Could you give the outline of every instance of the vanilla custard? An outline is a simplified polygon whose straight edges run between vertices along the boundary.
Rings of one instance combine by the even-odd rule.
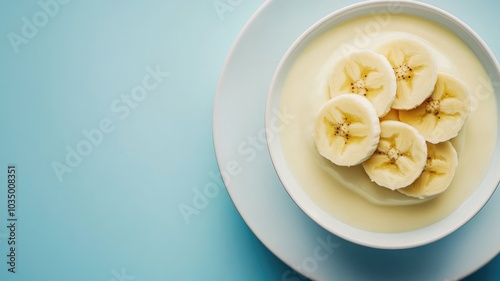
[[[384,21],[379,21],[373,16],[362,17],[336,26],[320,35],[305,48],[295,61],[287,76],[282,89],[280,109],[296,116],[280,133],[280,139],[286,162],[299,184],[319,207],[339,220],[361,229],[379,232],[397,232],[408,231],[424,227],[443,219],[457,209],[480,184],[488,168],[496,140],[498,123],[495,95],[489,78],[480,62],[467,45],[452,32],[432,22],[418,17],[406,15],[384,15]],[[318,110],[328,99],[325,89],[326,78],[333,63],[348,52],[355,50],[371,49],[384,40],[401,36],[402,32],[411,34],[420,38],[431,48],[438,62],[438,71],[454,75],[465,82],[468,86],[472,97],[472,111],[460,133],[452,142],[458,154],[459,161],[455,176],[448,189],[434,198],[424,200],[411,198],[372,183],[361,166],[345,167],[337,166],[320,156],[314,144],[312,133],[314,120]]]

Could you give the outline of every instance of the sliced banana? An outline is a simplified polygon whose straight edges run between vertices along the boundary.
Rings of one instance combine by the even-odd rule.
[[[457,152],[449,141],[436,144],[427,143],[427,159],[425,167],[422,173],[417,180],[407,187],[398,189],[399,192],[408,196],[421,199],[436,195],[445,191],[449,186],[453,179],[458,162]]]
[[[446,141],[456,136],[467,120],[470,110],[470,94],[465,83],[450,74],[443,73],[439,73],[436,85],[432,95],[428,98],[419,106],[412,110],[399,112],[400,120],[413,126],[421,133],[428,142],[435,143]]]
[[[379,120],[374,108],[366,98],[355,95],[341,95],[330,100],[321,107],[316,119],[313,135],[317,149],[322,156],[328,159],[335,164],[342,166],[350,166],[359,164],[369,158],[375,150],[379,141],[380,131]]]
[[[420,41],[411,37],[405,37],[392,40],[383,44],[375,50],[385,56],[391,64],[396,77],[397,85],[396,97],[392,105],[392,108],[405,110],[412,109],[419,105],[431,94],[437,79],[437,62],[429,48]]]
[[[427,149],[425,139],[420,135],[416,129],[407,124],[397,121],[388,120],[380,122],[381,131],[380,136],[380,140],[376,152],[366,161],[362,164],[364,169],[372,181],[383,187],[393,190],[407,186],[417,179],[422,172],[426,163]]]
[[[392,67],[385,57],[372,51],[361,51],[352,53],[336,62],[329,77],[329,90],[330,98],[343,94],[351,93],[360,95],[365,97],[371,102],[375,109],[378,116],[383,116],[389,111],[396,95],[396,79]]]

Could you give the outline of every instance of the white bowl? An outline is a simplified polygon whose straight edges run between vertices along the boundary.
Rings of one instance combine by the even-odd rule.
[[[394,233],[371,232],[354,227],[339,220],[318,206],[298,182],[288,167],[284,156],[279,135],[273,134],[268,137],[268,146],[274,167],[284,187],[296,204],[312,219],[327,230],[334,234],[352,242],[369,247],[388,249],[400,249],[420,246],[437,240],[451,233],[466,223],[483,207],[494,192],[500,180],[500,138],[497,137],[494,154],[486,175],[480,185],[458,208],[445,218],[431,225],[416,230]],[[276,125],[275,113],[280,107],[280,94],[287,74],[294,62],[302,51],[318,36],[338,24],[396,5],[401,13],[418,16],[436,23],[447,28],[457,35],[475,54],[493,81],[500,81],[500,72],[498,62],[487,46],[472,29],[452,15],[435,7],[426,4],[415,2],[385,1],[369,1],[353,5],[332,13],[315,24],[302,34],[289,49],[280,63],[273,78],[268,98],[266,112],[266,131],[272,132]],[[500,85],[493,83],[495,94],[500,93]],[[497,95],[497,108],[500,108],[500,99]]]

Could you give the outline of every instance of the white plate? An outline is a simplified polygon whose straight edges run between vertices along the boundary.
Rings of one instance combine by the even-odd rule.
[[[338,2],[327,0],[306,1],[296,0],[276,0],[266,2],[249,21],[234,44],[221,75],[214,106],[214,140],[217,159],[229,193],[240,214],[259,239],[275,254],[294,269],[311,278],[318,280],[453,280],[466,276],[492,259],[500,250],[500,226],[497,222],[497,215],[500,211],[500,193],[496,192],[480,213],[464,226],[449,236],[426,246],[405,250],[381,250],[364,247],[348,242],[329,233],[303,214],[286,193],[273,169],[266,146],[264,116],[267,93],[274,70],[288,48],[299,35],[315,22],[341,7]],[[293,275],[287,271],[282,280],[293,280]]]

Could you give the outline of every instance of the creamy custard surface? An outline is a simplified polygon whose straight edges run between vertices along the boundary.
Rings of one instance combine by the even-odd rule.
[[[281,109],[297,116],[280,133],[281,145],[287,164],[298,182],[317,205],[337,219],[360,229],[379,232],[398,232],[414,230],[434,223],[444,218],[458,208],[479,185],[488,168],[496,140],[498,124],[496,102],[490,80],[482,65],[467,45],[451,31],[422,18],[405,15],[384,15],[384,21],[377,20],[374,15],[363,17],[338,25],[322,34],[306,47],[298,57],[288,73],[282,89],[280,104]],[[318,110],[328,99],[325,89],[325,81],[332,64],[340,57],[353,50],[371,49],[382,41],[404,36],[406,32],[422,39],[432,50],[438,61],[438,70],[455,75],[467,84],[472,96],[472,111],[460,134],[452,142],[458,153],[459,162],[453,182],[445,192],[430,200],[420,201],[408,198],[396,191],[390,191],[371,182],[361,165],[350,167],[338,167],[320,156],[316,149],[312,135],[314,119]],[[361,196],[365,189],[373,196]]]

